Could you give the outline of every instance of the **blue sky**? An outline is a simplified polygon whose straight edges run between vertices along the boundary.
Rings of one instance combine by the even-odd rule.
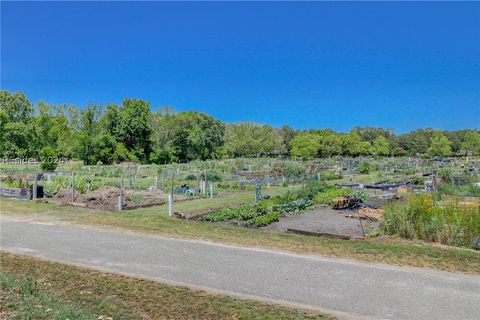
[[[150,102],[154,111],[157,106],[170,105],[179,111],[191,109],[209,113],[226,122],[252,120],[277,126],[287,124],[295,128],[330,128],[344,132],[355,126],[380,126],[394,129],[399,133],[422,127],[449,129],[480,128],[480,2],[424,2],[315,2],[239,3],[83,2],[1,2],[1,88],[11,91],[22,91],[34,102],[41,100],[55,104],[65,103],[83,106],[89,103],[119,102],[126,97],[142,98]]]

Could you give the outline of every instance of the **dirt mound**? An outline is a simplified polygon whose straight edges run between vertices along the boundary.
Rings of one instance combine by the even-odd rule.
[[[92,191],[80,196],[78,202],[82,202],[86,204],[87,207],[94,208],[111,210],[116,208],[118,204],[118,198],[120,195],[121,191],[119,188],[111,187],[102,187],[94,191]],[[124,195],[124,206],[130,206],[134,204],[131,199],[128,195]]]
[[[53,199],[60,202],[65,203],[72,202],[72,190],[71,188],[67,189],[69,188],[65,189],[62,189],[57,192],[52,198]],[[79,199],[80,194],[79,192],[75,190],[74,194],[74,198],[73,201],[78,201]]]

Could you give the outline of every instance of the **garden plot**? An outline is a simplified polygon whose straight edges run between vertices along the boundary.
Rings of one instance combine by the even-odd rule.
[[[264,230],[268,230],[286,232],[290,230],[304,231],[305,234],[325,234],[343,236],[348,237],[352,239],[356,237],[363,237],[362,227],[358,218],[347,218],[348,215],[352,215],[352,210],[335,210],[325,207],[321,207],[313,210],[307,211],[300,214],[282,216],[279,221],[262,228]],[[367,233],[375,228],[378,223],[366,221],[362,219],[363,228],[365,233]]]
[[[118,204],[118,198],[121,194],[121,190],[119,188],[111,187],[102,187],[93,191],[82,194],[76,191],[72,196],[72,189],[62,189],[58,192],[50,199],[48,201],[87,207],[90,208],[106,210],[117,210]],[[142,191],[124,190],[123,209],[130,209],[159,205],[166,203],[167,195],[161,191],[143,192]],[[175,200],[180,201],[185,199],[185,196],[175,195]]]

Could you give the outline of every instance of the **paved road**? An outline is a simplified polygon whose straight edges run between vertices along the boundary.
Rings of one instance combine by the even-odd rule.
[[[199,241],[180,240],[118,232],[97,230],[84,227],[55,224],[50,225],[1,219],[1,249],[99,269],[141,276],[156,280],[230,292],[241,295],[307,305],[329,311],[347,318],[360,315],[366,318],[409,319],[477,319],[480,312],[480,277],[459,274],[375,264],[367,264],[338,259],[299,255],[267,250],[242,248]]]

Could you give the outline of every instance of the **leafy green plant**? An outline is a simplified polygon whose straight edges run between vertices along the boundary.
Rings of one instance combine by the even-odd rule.
[[[480,205],[473,206],[461,205],[454,201],[445,201],[441,202],[435,201],[433,195],[418,195],[413,197],[408,201],[404,203],[393,204],[386,207],[383,216],[385,233],[397,235],[403,238],[412,239],[419,239],[431,242],[439,242],[444,244],[471,247],[474,238],[480,234]]]
[[[332,187],[327,189],[323,192],[318,193],[314,198],[314,201],[318,204],[326,205],[330,205],[334,199],[341,197],[349,196],[353,194],[353,190],[345,188]]]
[[[52,147],[48,146],[45,147],[40,150],[40,168],[45,171],[53,171],[57,168],[58,162],[58,154]]]
[[[356,169],[358,173],[363,174],[368,174],[372,172],[377,170],[377,166],[372,162],[368,161],[363,161]]]

